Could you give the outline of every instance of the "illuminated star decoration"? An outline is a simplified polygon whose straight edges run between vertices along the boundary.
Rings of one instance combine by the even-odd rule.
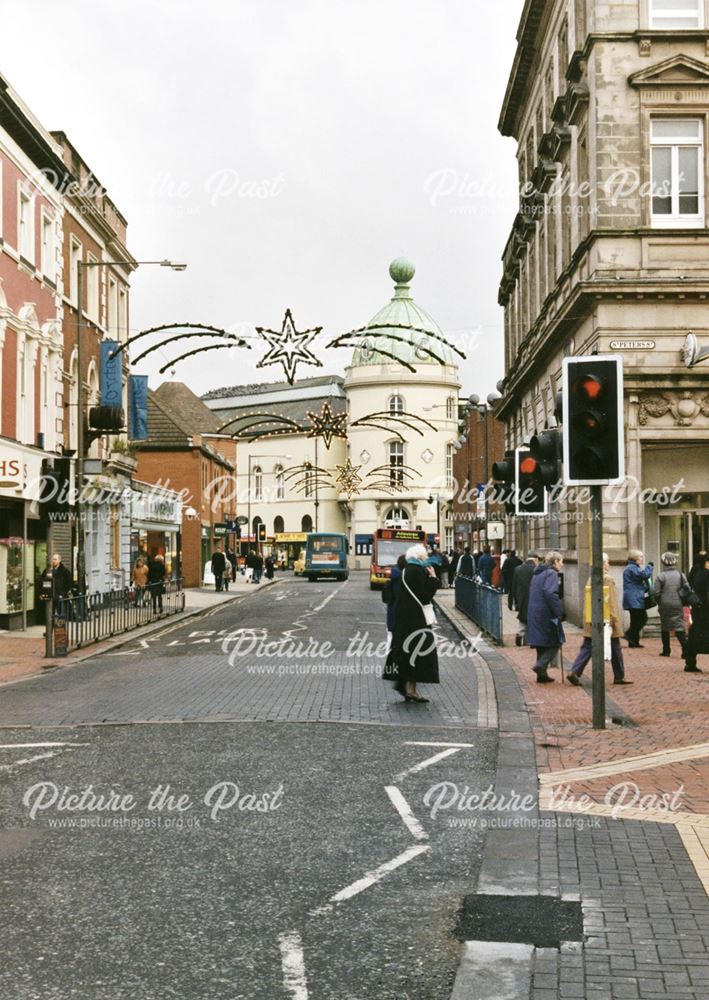
[[[287,308],[281,330],[277,331],[256,327],[257,333],[269,343],[270,349],[266,355],[257,363],[257,368],[278,363],[282,364],[289,384],[293,384],[297,366],[299,362],[306,364],[322,367],[322,363],[313,355],[308,346],[321,331],[322,327],[301,331],[296,330],[290,309]]]
[[[324,401],[319,414],[311,411],[307,413],[311,423],[307,438],[322,437],[324,441],[326,449],[330,448],[333,437],[346,438],[346,413],[334,414],[330,405],[329,401]]]
[[[337,474],[336,482],[340,492],[347,493],[348,502],[354,494],[359,492],[359,488],[363,481],[359,473],[362,465],[353,466],[349,457],[345,465],[336,465]]]

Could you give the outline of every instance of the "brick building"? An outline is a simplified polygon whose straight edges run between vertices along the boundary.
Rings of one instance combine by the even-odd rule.
[[[483,404],[479,407],[465,404],[461,407],[464,440],[454,456],[454,474],[456,490],[452,503],[452,515],[453,529],[445,539],[446,547],[460,549],[469,544],[473,550],[480,549],[487,539],[485,513],[491,519],[501,519],[503,515],[498,505],[478,498],[479,488],[491,480],[492,464],[504,458],[505,442],[505,429],[491,408]],[[514,545],[514,538],[491,540],[491,544],[497,551]]]
[[[46,566],[53,533],[39,502],[42,470],[60,456],[62,441],[62,312],[61,233],[63,206],[58,180],[62,173],[61,150],[4,79],[0,78],[0,628],[17,628],[34,621],[38,596],[36,579]]]
[[[168,382],[148,394],[148,439],[135,443],[138,479],[168,487],[182,494],[181,566],[185,587],[199,586],[204,578],[204,570],[218,541],[227,541],[227,523],[236,517],[237,488],[236,473],[236,442],[229,437],[217,433],[223,421],[214,413],[183,383]]]
[[[85,387],[84,440],[88,444],[86,436],[88,411],[101,402],[101,345],[102,341],[125,342],[128,335],[129,278],[136,265],[127,248],[127,222],[107,194],[104,188],[63,132],[51,132],[60,149],[64,165],[63,270],[64,445],[73,456],[76,452],[79,410],[78,350],[77,346],[79,279],[82,283],[82,379]],[[106,434],[84,449],[87,457],[100,461],[86,477],[85,504],[82,512],[86,568],[86,583],[90,593],[128,584],[131,561],[130,519],[122,516],[121,495],[130,485],[135,463],[128,453],[127,436],[123,434]],[[121,404],[127,414],[128,354],[123,357]]]

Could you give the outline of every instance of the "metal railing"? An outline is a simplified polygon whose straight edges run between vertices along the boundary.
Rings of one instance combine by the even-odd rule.
[[[495,588],[488,585],[476,582],[473,578],[457,576],[455,580],[455,607],[466,615],[499,645],[503,645],[503,593]]]
[[[130,588],[61,598],[54,602],[49,614],[51,628],[48,633],[46,656],[61,656],[72,650],[124,633],[183,611],[185,606],[185,596],[182,578],[140,588]]]

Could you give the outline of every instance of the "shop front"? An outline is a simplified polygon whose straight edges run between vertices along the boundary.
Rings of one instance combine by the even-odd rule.
[[[271,549],[271,553],[278,568],[285,569],[292,569],[295,562],[299,557],[302,549],[304,550],[307,539],[307,532],[283,532],[274,534]]]
[[[179,493],[134,481],[132,488],[131,513],[131,553],[130,560],[132,568],[138,558],[151,559],[160,554],[165,562],[167,579],[178,579],[181,575],[181,540],[182,500]]]
[[[46,454],[36,449],[27,448],[5,440],[0,447],[0,629],[22,629],[43,621],[37,582],[48,565],[47,524],[40,516],[39,501],[41,486],[42,462]]]

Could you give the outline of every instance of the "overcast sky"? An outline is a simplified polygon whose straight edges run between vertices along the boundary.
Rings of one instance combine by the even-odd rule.
[[[522,0],[487,5],[479,0],[202,0],[102,0],[3,0],[0,70],[47,128],[64,130],[128,220],[129,248],[137,259],[171,258],[189,263],[184,274],[144,267],[133,278],[130,325],[135,330],[170,321],[199,321],[230,328],[243,324],[280,328],[286,306],[291,308],[298,328],[321,326],[330,337],[366,323],[390,297],[389,260],[404,253],[416,263],[412,295],[469,356],[461,367],[463,393],[488,394],[503,373],[502,312],[497,303],[501,254],[516,211],[515,143],[498,135],[496,125],[513,56]],[[255,343],[253,351],[218,351],[178,365],[175,377],[199,392],[227,384],[282,379],[281,367],[254,368],[265,350]],[[323,355],[324,369],[298,368],[301,376],[343,371],[351,352],[335,349]],[[152,373],[181,351],[175,345],[143,372]]]

